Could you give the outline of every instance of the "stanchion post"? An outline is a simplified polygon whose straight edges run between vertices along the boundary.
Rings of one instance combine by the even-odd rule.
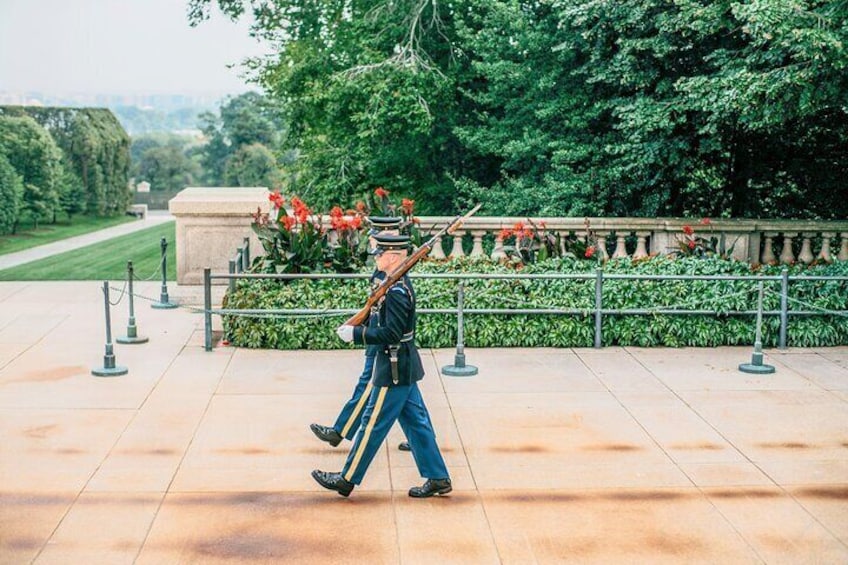
[[[151,304],[151,308],[162,309],[167,309],[176,308],[177,305],[169,302],[167,283],[167,241],[165,237],[162,237],[160,242],[161,252],[162,283],[159,302],[155,302]]]
[[[763,364],[762,341],[762,334],[761,330],[762,322],[763,300],[763,282],[759,280],[758,287],[758,304],[756,318],[755,343],[751,363],[739,364],[739,370],[746,373],[761,374],[769,374],[775,372],[775,368],[771,365]]]
[[[595,321],[594,344],[595,348],[602,348],[602,299],[603,277],[603,271],[599,266],[595,271]]]
[[[781,273],[780,313],[780,323],[779,342],[778,346],[781,350],[786,349],[787,345],[788,315],[788,287],[789,285],[788,270],[787,266],[782,268]]]
[[[132,261],[128,261],[127,267],[128,287],[129,316],[127,330],[127,335],[116,338],[116,342],[124,344],[132,344],[145,343],[149,341],[148,337],[139,336],[137,330],[136,322],[134,314],[134,292],[133,287],[134,273]]]
[[[212,305],[211,292],[211,268],[205,268],[203,272],[204,286],[204,307],[205,351],[212,351],[212,318],[211,309]]]
[[[457,306],[457,320],[458,326],[457,345],[454,364],[442,368],[442,373],[447,376],[472,376],[478,373],[477,367],[465,364],[464,343],[464,318],[463,314],[464,302],[464,284],[461,280],[458,285]]]
[[[243,252],[242,259],[243,261],[242,272],[247,272],[250,268],[250,240],[247,236],[243,240]]]
[[[124,375],[128,373],[128,368],[121,366],[117,366],[112,344],[110,310],[109,287],[108,281],[104,281],[103,286],[105,309],[106,335],[105,353],[103,366],[92,369],[92,375],[96,376],[107,377]]]
[[[236,259],[230,259],[228,265],[228,271],[231,276],[236,274]],[[228,282],[228,290],[230,293],[234,293],[236,289],[236,279],[233,277],[231,277]]]

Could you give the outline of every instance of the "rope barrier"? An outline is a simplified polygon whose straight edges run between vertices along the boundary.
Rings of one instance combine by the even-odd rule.
[[[121,302],[123,298],[126,293],[127,283],[125,279],[123,287],[120,291],[121,293],[116,302],[109,301],[110,306],[117,306]],[[112,290],[117,290],[116,288],[112,287],[109,288]]]
[[[817,306],[813,304],[787,295],[787,300],[813,310],[820,312],[824,315],[830,315],[848,318],[848,312],[835,310],[831,310]],[[769,294],[780,297],[780,294],[773,291],[765,291]]]

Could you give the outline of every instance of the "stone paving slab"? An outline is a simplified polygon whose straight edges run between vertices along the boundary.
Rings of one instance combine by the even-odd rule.
[[[103,363],[105,333],[100,283],[0,283],[0,563],[164,563],[848,563],[848,347],[766,351],[766,361],[778,369],[772,376],[743,375],[736,366],[750,359],[751,348],[679,349],[466,349],[467,362],[481,369],[475,377],[442,377],[438,368],[453,363],[454,350],[423,350],[427,378],[420,385],[455,486],[450,497],[410,500],[406,489],[422,481],[410,456],[395,449],[403,434],[395,426],[359,488],[347,500],[317,486],[308,474],[314,468],[337,471],[343,465],[349,441],[334,449],[316,440],[307,427],[310,422],[330,423],[350,392],[362,366],[362,350],[284,352],[217,347],[205,352],[197,287],[172,287],[170,297],[183,308],[155,311],[144,299],[136,300],[137,324],[150,343],[114,346],[117,362],[130,368],[125,376],[98,379],[89,372]],[[121,335],[127,324],[126,301],[113,308],[113,335]],[[158,283],[141,283],[137,294],[158,297]]]

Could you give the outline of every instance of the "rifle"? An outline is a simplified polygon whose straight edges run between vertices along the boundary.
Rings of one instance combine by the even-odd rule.
[[[369,318],[371,308],[384,296],[389,289],[399,280],[420,260],[428,254],[440,237],[451,234],[460,227],[463,221],[477,212],[483,204],[478,204],[474,208],[464,215],[458,215],[445,227],[439,231],[407,257],[395,270],[388,274],[376,289],[371,292],[363,308],[342,324],[354,326],[361,325]]]

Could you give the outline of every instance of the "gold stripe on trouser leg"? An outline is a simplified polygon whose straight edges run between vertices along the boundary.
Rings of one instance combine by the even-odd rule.
[[[342,437],[346,437],[351,427],[361,412],[369,397],[372,388],[372,384],[370,381],[366,386],[366,387],[344,427],[341,433]]]
[[[361,440],[353,461],[345,477],[349,482],[355,472],[363,453],[365,449],[374,426],[379,416],[388,388],[389,387],[380,387],[377,400],[369,421]]]

